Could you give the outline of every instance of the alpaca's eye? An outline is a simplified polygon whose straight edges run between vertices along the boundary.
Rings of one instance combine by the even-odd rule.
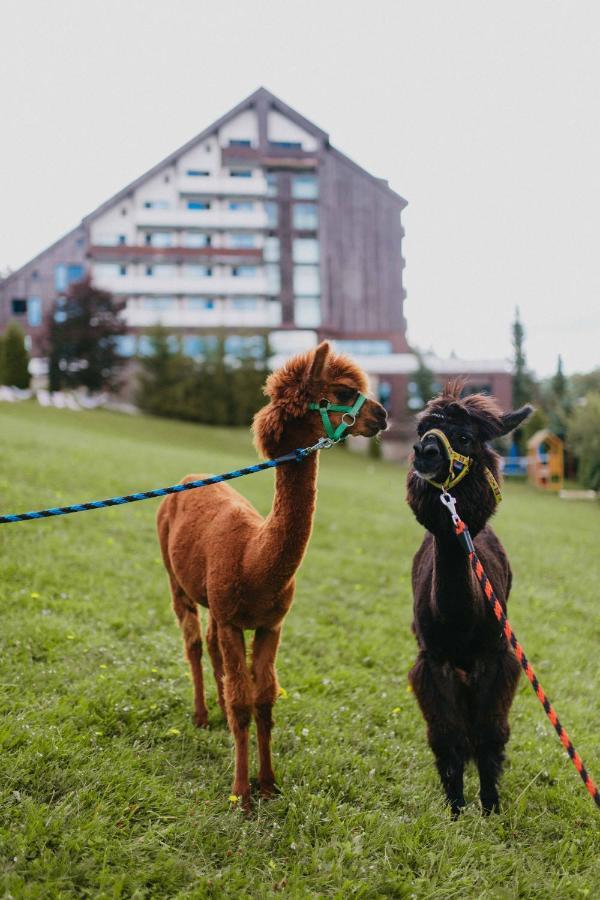
[[[340,402],[345,403],[349,402],[354,399],[356,392],[352,389],[342,389],[335,392],[336,393],[336,397]]]
[[[468,443],[470,439],[469,436],[465,435],[466,434],[462,434],[459,436],[459,440],[464,444]]]

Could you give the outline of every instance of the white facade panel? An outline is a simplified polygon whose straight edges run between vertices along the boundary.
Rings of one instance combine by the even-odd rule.
[[[318,150],[318,143],[317,139],[292,121],[282,114],[274,110],[268,112],[267,124],[268,140],[275,142],[284,142],[301,143],[303,150],[311,152]]]
[[[230,177],[232,176],[215,177],[180,176],[177,181],[178,190],[181,194],[207,196],[215,195],[220,196],[244,196],[267,197],[267,182],[262,172],[255,170],[251,178]]]
[[[219,143],[222,148],[230,145],[230,141],[243,141],[250,140],[251,146],[256,147],[258,144],[258,122],[256,112],[252,109],[248,109],[243,112],[222,126],[219,132]]]
[[[121,296],[144,295],[159,295],[224,296],[228,295],[251,296],[274,296],[277,292],[268,286],[266,278],[261,273],[254,277],[233,276],[191,277],[178,276],[172,277],[164,277],[140,275],[120,275],[113,271],[107,271],[96,264],[93,268],[93,278],[98,287]]]
[[[250,211],[242,210],[214,209],[202,210],[176,209],[136,209],[134,217],[136,223],[141,226],[154,227],[209,228],[237,230],[250,228],[255,229],[266,229],[268,225],[267,220],[267,214],[264,208],[259,207]]]

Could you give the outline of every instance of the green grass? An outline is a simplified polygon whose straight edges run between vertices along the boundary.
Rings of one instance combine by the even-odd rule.
[[[214,682],[206,667],[212,729],[202,733],[193,728],[191,687],[154,532],[155,501],[53,520],[0,526],[0,896],[20,898],[87,897],[267,897],[277,891],[288,897],[544,898],[598,896],[600,881],[600,818],[524,678],[514,703],[501,815],[481,818],[474,772],[467,777],[467,810],[458,823],[449,822],[420,716],[405,677],[415,655],[411,622],[410,564],[422,534],[404,503],[404,471],[336,449],[323,456],[314,536],[299,578],[295,604],[285,626],[277,671],[288,696],[276,705],[275,761],[282,794],[246,818],[228,803],[232,773],[231,740],[216,708]],[[509,617],[591,773],[600,778],[599,701],[598,510],[594,503],[565,503],[521,485],[509,485],[495,524],[510,554],[515,575]],[[185,473],[226,470],[256,458],[247,433],[100,412],[75,413],[22,404],[0,407],[0,509],[11,513],[175,483]],[[264,512],[271,503],[272,473],[261,473],[236,484]]]

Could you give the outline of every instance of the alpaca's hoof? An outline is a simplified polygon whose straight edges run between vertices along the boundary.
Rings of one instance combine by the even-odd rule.
[[[262,799],[269,799],[275,796],[281,795],[281,790],[274,781],[265,781],[255,780],[254,785],[258,790]]]
[[[464,798],[457,798],[449,801],[450,808],[451,818],[454,821],[458,819],[460,815],[462,810],[466,806]]]
[[[197,728],[209,729],[208,711],[205,711],[201,713],[196,712],[194,715],[194,723]]]
[[[500,813],[500,805],[498,794],[487,797],[481,796],[482,814],[486,817],[493,813]]]

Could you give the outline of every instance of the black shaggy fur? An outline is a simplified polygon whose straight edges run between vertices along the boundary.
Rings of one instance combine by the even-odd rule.
[[[497,505],[483,470],[487,466],[499,481],[498,456],[485,443],[516,428],[533,410],[529,406],[504,415],[492,398],[479,394],[460,399],[461,382],[447,384],[442,394],[430,402],[418,420],[419,437],[408,477],[408,502],[418,521],[429,531],[414,558],[412,576],[414,599],[414,629],[420,652],[408,677],[427,724],[428,739],[453,817],[464,807],[463,775],[466,762],[473,758],[479,771],[481,803],[485,814],[499,809],[498,783],[509,733],[508,715],[521,670],[456,538],[449,513],[440,503],[440,490],[428,483],[423,474],[442,482],[448,474],[448,463],[440,441],[434,435],[420,440],[431,427],[442,430],[456,451],[472,458],[470,473],[452,490],[458,512],[471,531],[478,555],[505,610],[513,578],[507,556],[495,533],[486,524]]]

